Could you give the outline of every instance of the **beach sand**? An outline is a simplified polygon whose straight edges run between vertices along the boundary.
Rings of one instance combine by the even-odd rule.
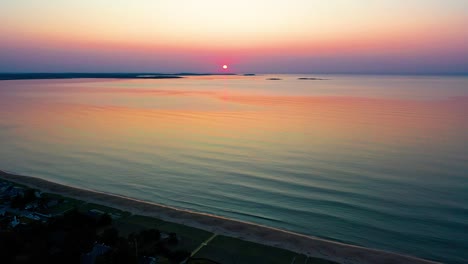
[[[21,184],[47,192],[81,200],[88,202],[100,204],[136,214],[158,218],[167,221],[186,225],[222,235],[238,238],[249,241],[280,248],[307,255],[311,257],[321,258],[347,264],[384,263],[438,263],[409,256],[335,242],[323,239],[250,223],[234,220],[212,215],[174,208],[153,203],[116,195],[81,189],[50,182],[39,178],[11,174],[0,171],[0,178]]]

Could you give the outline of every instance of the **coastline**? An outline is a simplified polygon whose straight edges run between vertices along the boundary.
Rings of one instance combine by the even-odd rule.
[[[134,199],[127,197],[68,186],[33,177],[12,174],[0,171],[0,178],[46,192],[53,193],[85,201],[104,205],[135,214],[158,218],[162,220],[181,224],[215,233],[215,234],[227,236],[261,244],[280,248],[307,255],[307,256],[325,259],[342,263],[436,263],[431,261],[405,255],[341,243],[269,227],[208,214],[191,211]]]

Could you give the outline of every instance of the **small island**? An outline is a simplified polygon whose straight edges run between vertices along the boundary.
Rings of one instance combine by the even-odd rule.
[[[301,77],[297,79],[300,80],[327,80],[325,79],[320,78],[308,77]]]

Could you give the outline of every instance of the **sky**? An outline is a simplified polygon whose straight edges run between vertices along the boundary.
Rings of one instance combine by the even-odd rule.
[[[236,1],[218,0],[87,0],[73,1],[51,0],[1,0],[0,5],[0,72],[222,72],[255,73],[468,73],[468,0],[241,0]],[[221,69],[226,63],[228,70]]]

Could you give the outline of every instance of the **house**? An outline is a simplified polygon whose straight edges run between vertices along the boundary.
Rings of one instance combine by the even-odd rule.
[[[15,228],[16,226],[20,224],[20,222],[15,215],[13,219],[10,223],[11,227]]]
[[[88,209],[87,215],[96,219],[100,216],[106,213],[103,213],[105,212],[95,209],[90,209],[89,211]]]
[[[0,182],[0,193],[3,193],[8,187],[12,186],[12,185],[6,182]]]
[[[28,204],[25,206],[26,211],[27,210],[37,209],[38,207],[38,203],[36,202],[32,202]]]
[[[52,216],[49,214],[45,215],[47,214],[42,214],[38,212],[34,212],[32,213],[34,217],[38,218],[38,220],[41,220],[43,222],[47,222]]]
[[[4,207],[0,207],[0,216],[5,216],[6,214],[6,208]]]
[[[30,213],[30,214],[25,215],[24,217],[28,218],[29,219],[37,221],[41,220],[41,218],[35,215]]]
[[[9,198],[9,194],[10,190],[14,187],[10,184],[2,183],[4,184],[0,184],[0,199],[4,199]]]
[[[49,200],[46,205],[47,208],[51,208],[57,206],[59,203],[59,201],[55,199],[51,199],[53,200]]]
[[[5,190],[5,194],[10,198],[13,198],[17,196],[24,196],[24,188],[16,186],[10,186]]]
[[[93,248],[91,252],[84,254],[81,255],[81,264],[94,264],[97,257],[105,254],[111,250],[112,250],[112,248],[103,244],[95,243]]]
[[[138,263],[141,264],[156,264],[158,262],[158,258],[152,257],[147,257],[145,256],[140,258]]]
[[[41,198],[42,196],[42,192],[40,191],[35,191],[34,194],[36,198]]]

